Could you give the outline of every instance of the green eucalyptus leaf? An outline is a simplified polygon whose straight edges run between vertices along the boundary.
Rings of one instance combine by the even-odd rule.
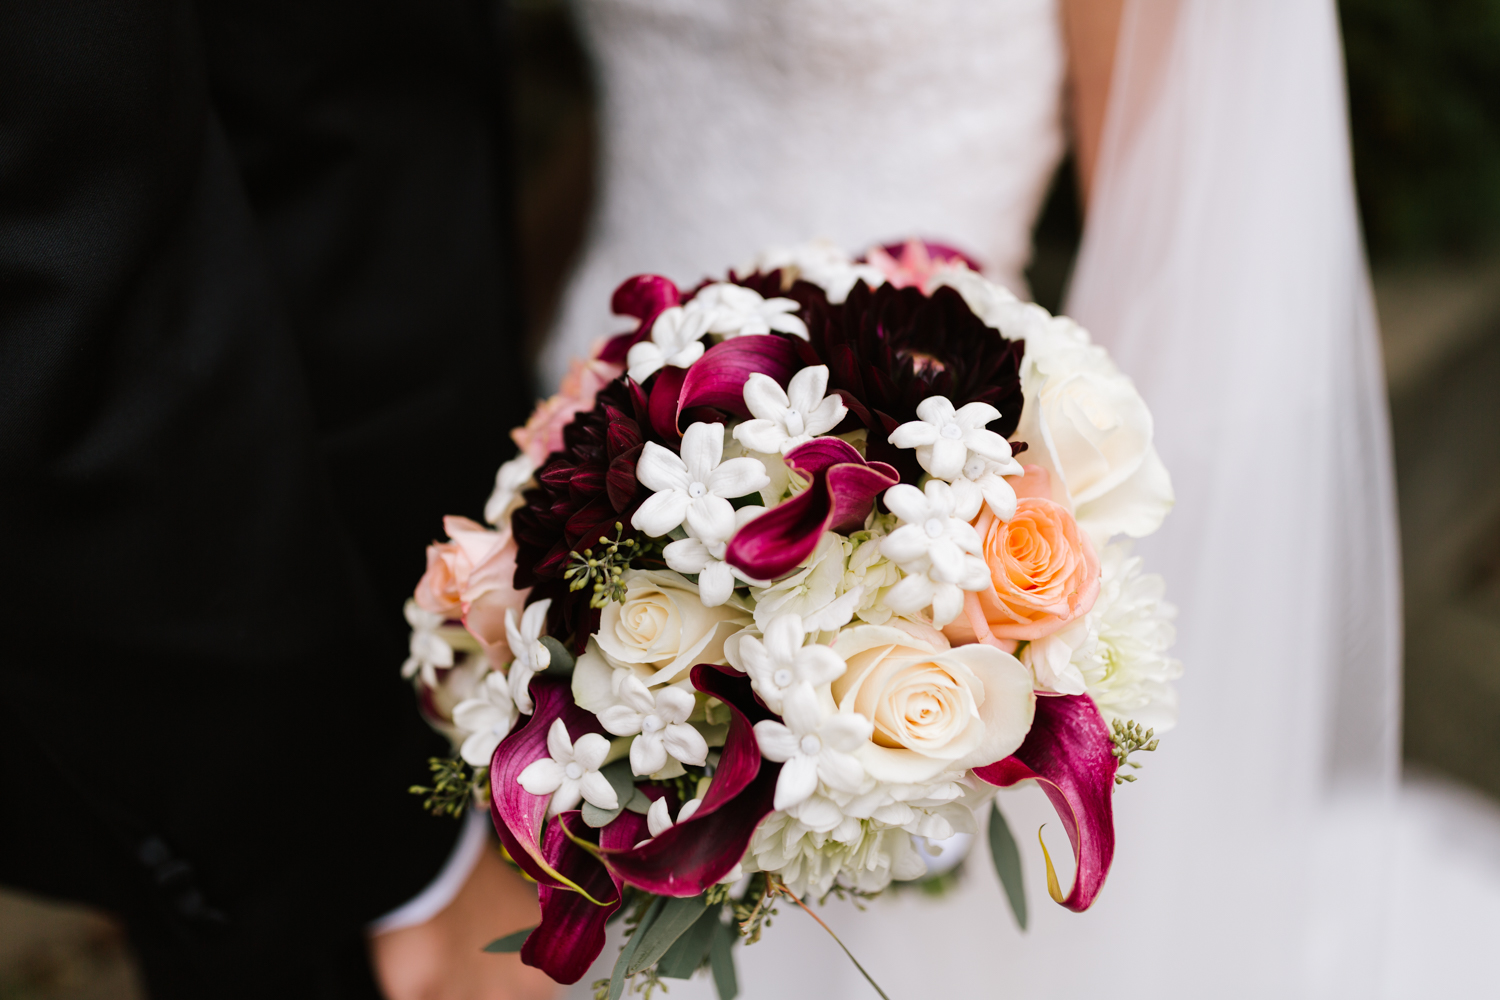
[[[1006,894],[1011,909],[1020,928],[1026,930],[1028,917],[1021,863],[1017,844],[997,803],[992,803],[988,828],[988,839],[992,860]]]
[[[701,895],[687,898],[668,898],[654,922],[644,933],[638,931],[636,935],[639,939],[635,954],[627,967],[627,975],[633,975],[655,964],[667,951],[704,913],[705,901]]]
[[[707,961],[714,937],[718,930],[723,906],[708,906],[702,914],[667,951],[657,963],[658,974],[666,978],[689,979],[699,967]]]
[[[519,952],[529,937],[537,928],[531,927],[510,934],[494,940],[485,946],[482,950],[488,953],[512,953]]]
[[[633,794],[626,803],[624,808],[636,813],[643,815],[647,814],[651,805],[651,800],[637,787]]]
[[[718,932],[714,935],[710,949],[710,966],[716,992],[719,1000],[735,1000],[738,994],[738,984],[732,948],[737,939],[737,932],[733,924],[722,924],[718,924]]]
[[[581,806],[581,816],[586,825],[592,828],[600,828],[607,825],[620,815],[623,810],[623,806],[610,810],[604,810],[586,801]]]
[[[550,651],[550,662],[546,672],[549,675],[562,676],[571,675],[575,665],[575,658],[560,641],[551,636],[544,636],[539,640]]]
[[[627,970],[640,942],[642,934],[648,931],[665,903],[665,897],[656,897],[647,909],[635,931],[627,940],[613,969],[608,990],[608,1000],[620,1000],[624,992]]]

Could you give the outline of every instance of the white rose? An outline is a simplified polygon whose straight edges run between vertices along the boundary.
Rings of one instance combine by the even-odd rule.
[[[723,663],[723,640],[751,622],[746,612],[732,602],[718,607],[704,607],[695,586],[677,573],[634,570],[624,574],[625,600],[608,604],[602,612],[600,626],[592,641],[611,668],[628,668],[651,687],[679,682],[686,678],[692,666],[699,663]]]
[[[1020,461],[1045,467],[1053,478],[1055,498],[1070,505],[1080,525],[1100,544],[1119,532],[1139,538],[1156,530],[1175,501],[1170,478],[1153,445],[1153,418],[1130,379],[1116,369],[1103,349],[1089,343],[1088,334],[1069,319],[1055,318],[1031,331],[1022,368],[1022,387],[1025,399],[1020,423],[1012,439],[1029,444]]]
[[[871,741],[855,753],[870,776],[878,781],[905,783],[928,782],[941,773],[990,764],[1007,756],[1020,746],[1031,726],[1035,705],[1031,673],[1014,656],[979,643],[951,649],[942,634],[929,627],[896,618],[891,626],[857,626],[841,633],[832,648],[849,664],[846,673],[832,683],[832,692],[841,712],[861,714],[875,723]]]
[[[957,288],[975,315],[1010,339],[1026,341],[1021,377],[1025,402],[1019,427],[1011,440],[1027,442],[1029,449],[1018,457],[1022,463],[1042,466],[1051,474],[1058,500],[1070,505],[1078,522],[1099,546],[1119,532],[1138,538],[1156,531],[1175,501],[1170,478],[1152,443],[1153,429],[1151,414],[1128,377],[1119,372],[1103,349],[1094,345],[1085,329],[1066,317],[1051,317],[1042,307],[1022,302],[1003,288],[971,271],[945,268],[936,281]]]

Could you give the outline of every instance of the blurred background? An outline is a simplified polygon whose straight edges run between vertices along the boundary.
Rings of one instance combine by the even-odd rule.
[[[1500,801],[1500,0],[1342,0],[1356,178],[1380,319],[1394,429],[1405,579],[1404,754],[1408,768],[1460,782],[1477,794]],[[512,0],[513,105],[523,286],[531,351],[541,342],[587,224],[594,176],[594,104],[588,64],[564,0]],[[141,995],[124,937],[110,920],[97,914],[0,890],[0,1000],[131,1000]],[[1070,164],[1062,165],[1037,228],[1035,257],[1028,274],[1036,301],[1055,310],[1065,293],[1081,223]]]

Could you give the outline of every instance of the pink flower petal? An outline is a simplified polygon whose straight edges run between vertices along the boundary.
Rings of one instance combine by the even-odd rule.
[[[605,943],[605,924],[621,903],[620,883],[603,865],[563,832],[563,823],[577,838],[586,839],[593,833],[577,811],[562,813],[547,829],[543,840],[542,851],[549,864],[558,869],[571,872],[580,886],[593,898],[603,901],[605,905],[597,905],[578,892],[542,884],[537,888],[542,920],[520,950],[522,963],[544,970],[557,983],[570,984],[578,981],[601,952]]]
[[[1112,813],[1113,779],[1118,766],[1112,751],[1111,734],[1093,701],[1086,695],[1038,697],[1032,729],[1015,755],[973,771],[988,783],[1005,788],[1027,778],[1035,778],[1052,802],[1067,831],[1078,865],[1073,888],[1061,904],[1080,913],[1093,904],[1108,874],[1115,846]]]
[[[801,365],[793,341],[784,335],[769,334],[744,336],[724,341],[707,350],[688,370],[682,385],[678,406],[679,421],[684,411],[694,407],[711,407],[739,417],[750,417],[743,398],[744,385],[752,373],[763,373],[784,386]]]
[[[614,292],[611,303],[614,314],[639,318],[641,322],[635,331],[617,336],[608,341],[599,352],[599,360],[615,364],[623,364],[630,347],[648,336],[657,317],[666,309],[679,304],[681,299],[680,291],[670,279],[657,275],[636,275],[623,282]]]

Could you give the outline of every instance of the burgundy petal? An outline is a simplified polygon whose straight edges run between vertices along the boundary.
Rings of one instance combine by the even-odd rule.
[[[722,700],[731,712],[730,727],[720,760],[702,805],[688,820],[680,822],[640,847],[600,849],[607,866],[625,882],[661,896],[694,897],[729,873],[742,857],[758,824],[772,809],[776,781],[781,766],[762,759],[752,728],[753,721],[771,716],[756,703],[747,677],[726,668],[702,664],[694,667],[691,674],[695,687]],[[626,841],[634,833],[623,831],[611,834],[610,841]]]
[[[1027,778],[1036,778],[1055,807],[1068,833],[1078,866],[1073,887],[1061,905],[1078,912],[1088,909],[1098,895],[1108,873],[1114,850],[1112,811],[1113,780],[1118,765],[1113,753],[1110,732],[1093,701],[1086,695],[1038,697],[1033,727],[1021,747],[1010,757],[990,765],[973,769],[975,774],[991,784],[1005,788]]]
[[[547,829],[543,839],[543,854],[554,868],[573,873],[575,881],[591,896],[605,905],[598,905],[576,891],[543,884],[537,888],[542,920],[520,950],[523,963],[541,969],[559,984],[571,984],[579,980],[603,949],[605,942],[605,924],[621,903],[620,883],[598,860],[563,832],[563,823],[577,837],[584,840],[592,833],[576,810],[560,815]]]
[[[726,560],[755,579],[772,580],[792,570],[814,552],[825,530],[852,531],[862,526],[878,494],[900,481],[896,469],[882,462],[867,463],[853,446],[839,438],[822,437],[799,446],[786,455],[786,463],[812,479],[812,485],[802,493],[752,520],[737,532],[726,550]]]
[[[635,331],[612,338],[599,354],[601,360],[617,364],[623,363],[630,347],[648,334],[655,320],[665,309],[680,304],[680,293],[675,283],[660,275],[637,275],[626,280],[615,291],[611,301],[612,311],[618,315],[635,317],[642,320]]]
[[[690,370],[668,365],[659,371],[653,383],[649,399],[649,414],[651,427],[667,442],[674,442],[682,436],[678,428],[678,404],[685,378]]]
[[[617,456],[610,464],[606,478],[606,488],[608,499],[616,512],[623,511],[633,503],[641,487],[636,475],[636,466],[644,444],[638,444],[629,450]]]
[[[554,720],[561,718],[574,742],[586,733],[603,733],[596,717],[573,704],[568,681],[535,677],[529,685],[535,710],[527,723],[507,736],[496,749],[490,765],[491,810],[494,826],[511,859],[541,885],[587,890],[577,883],[573,873],[557,868],[547,858],[542,846],[543,827],[550,796],[530,794],[516,780],[527,765],[549,755],[546,744],[547,733]]]
[[[768,375],[784,386],[800,366],[796,349],[788,338],[774,334],[736,337],[709,348],[687,371],[681,390],[678,407],[678,415],[691,406],[709,406],[743,418],[750,415],[743,402],[743,386],[753,372]]]

